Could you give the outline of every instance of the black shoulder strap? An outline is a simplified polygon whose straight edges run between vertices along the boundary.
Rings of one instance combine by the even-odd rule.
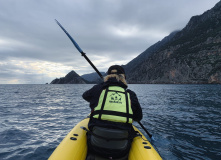
[[[109,89],[107,87],[106,89],[103,100],[101,108],[98,119],[101,120],[101,116],[103,113],[104,106],[106,101],[107,94]]]
[[[126,102],[126,111],[127,115],[128,115],[129,115],[129,106],[128,102],[129,104],[128,99],[127,90],[125,88],[125,92]],[[130,122],[129,121],[129,117],[127,116],[127,119],[126,123]]]

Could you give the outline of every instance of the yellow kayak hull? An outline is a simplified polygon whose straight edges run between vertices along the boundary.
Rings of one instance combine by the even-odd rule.
[[[54,151],[49,158],[49,160],[85,160],[85,159],[87,155],[87,142],[86,131],[80,128],[82,126],[87,128],[88,126],[89,118],[86,118],[77,124],[68,134],[62,141]],[[134,126],[133,126],[135,130],[139,132],[142,136],[142,138],[140,137],[135,137],[132,143],[132,145],[130,151],[128,160],[162,160],[162,159],[158,153],[151,144],[139,130]]]

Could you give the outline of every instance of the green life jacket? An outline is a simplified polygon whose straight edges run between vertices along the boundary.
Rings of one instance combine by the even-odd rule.
[[[95,108],[93,114],[92,112],[92,117],[95,118],[102,120],[125,123],[132,123],[133,121],[133,112],[131,107],[130,96],[124,88],[117,86],[111,86],[103,90],[100,96],[98,104]]]

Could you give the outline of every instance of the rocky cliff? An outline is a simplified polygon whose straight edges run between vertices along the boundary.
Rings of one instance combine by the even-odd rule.
[[[86,83],[76,72],[72,71],[68,73],[65,77],[59,78],[54,79],[50,84],[84,84]]]
[[[146,59],[139,63],[133,66],[137,67],[132,68],[128,74],[128,81],[131,83],[221,83],[221,1],[216,4],[215,7],[207,11],[201,15],[192,17],[189,22],[184,29],[176,33],[167,42],[162,45],[156,50],[151,53]],[[123,67],[127,68],[130,63]]]
[[[159,41],[148,48],[142,53],[138,56],[132,60],[126,65],[123,66],[126,72],[126,73],[130,73],[131,70],[136,69],[136,67],[150,56],[154,53],[158,51],[160,48],[161,47],[170,41],[178,31],[175,31],[173,32],[169,35],[164,38],[160,41]]]

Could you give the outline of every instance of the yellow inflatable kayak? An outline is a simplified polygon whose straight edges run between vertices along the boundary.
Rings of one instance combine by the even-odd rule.
[[[87,142],[86,131],[80,128],[82,127],[82,126],[87,128],[89,120],[89,118],[86,118],[77,124],[69,133],[57,147],[49,158],[49,160],[85,160],[87,155]],[[134,126],[133,126],[135,130],[139,132],[142,136],[142,138],[140,137],[135,137],[133,140],[131,148],[129,154],[129,160],[163,160],[154,148],[141,132]]]

